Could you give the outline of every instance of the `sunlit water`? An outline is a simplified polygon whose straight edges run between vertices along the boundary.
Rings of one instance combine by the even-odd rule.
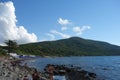
[[[91,72],[95,72],[100,79],[103,80],[120,80],[120,56],[87,56],[85,57],[64,57],[48,58],[39,58],[35,60],[31,61],[28,61],[28,65],[32,67],[35,67],[41,71],[42,71],[46,64],[59,64],[72,65],[70,64],[81,67],[86,70]]]

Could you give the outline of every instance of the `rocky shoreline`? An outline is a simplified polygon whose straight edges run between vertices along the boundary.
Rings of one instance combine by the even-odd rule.
[[[86,71],[79,67],[76,67],[72,65],[68,66],[64,65],[57,65],[50,64],[46,65],[46,66],[44,70],[45,70],[45,73],[51,73],[52,74],[51,77],[54,75],[58,75],[65,76],[66,80],[96,80],[97,75],[94,73]],[[53,79],[52,77],[51,80]]]
[[[53,77],[53,76],[60,75],[65,76],[66,79],[64,80],[96,80],[97,75],[94,73],[93,73],[83,70],[79,67],[75,67],[72,65],[69,67],[68,67],[64,65],[56,65],[50,64],[46,65],[46,66],[43,72],[39,71],[35,68],[31,68],[26,65],[28,64],[20,65],[21,60],[22,61],[23,61],[25,60],[9,59],[2,59],[0,62],[0,80],[54,80]],[[59,80],[58,78],[57,80]]]
[[[46,77],[45,77],[44,73],[37,71],[37,69],[28,67],[26,64],[22,66],[20,64],[21,60],[15,60],[11,59],[13,60],[9,59],[2,59],[0,62],[0,80],[50,80]]]

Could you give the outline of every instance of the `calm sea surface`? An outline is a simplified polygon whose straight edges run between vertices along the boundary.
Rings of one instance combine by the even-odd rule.
[[[27,61],[29,66],[34,67],[40,70],[41,71],[42,71],[46,64],[62,64],[69,65],[73,65],[81,67],[86,70],[88,71],[95,72],[101,80],[120,80],[120,56],[87,56],[83,57],[64,57],[48,58],[39,58],[31,61]]]

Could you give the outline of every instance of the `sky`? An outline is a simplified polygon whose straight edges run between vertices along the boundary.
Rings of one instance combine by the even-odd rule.
[[[120,0],[0,0],[0,44],[3,44],[5,40],[15,40],[20,44],[28,43],[33,42],[47,41],[51,41],[60,39],[64,39],[69,38],[75,36],[87,39],[97,40],[99,41],[103,41],[120,46],[120,36],[119,38],[120,30],[120,4],[119,6]]]

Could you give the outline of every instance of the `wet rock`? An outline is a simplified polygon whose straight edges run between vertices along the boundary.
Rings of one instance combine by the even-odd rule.
[[[22,80],[28,78],[30,79],[28,80],[32,80],[32,71],[36,70],[34,69],[36,68],[31,68],[25,65],[26,66],[19,65],[19,61],[15,60],[16,61],[10,60],[4,60],[0,62],[0,80]],[[41,76],[41,73],[39,73],[38,76],[40,76],[40,77],[39,79],[42,80],[48,80],[47,77],[46,79],[44,75]],[[43,78],[45,79],[41,79],[40,79],[41,78],[42,77]]]
[[[94,73],[90,73],[89,71],[88,75],[93,78],[96,78],[97,75]]]
[[[94,80],[96,78],[96,74],[91,72],[89,72],[85,70],[83,70],[79,67],[75,67],[72,65],[69,67],[68,67],[64,65],[56,65],[48,64],[45,68],[44,70],[49,74],[49,71],[47,71],[49,68],[49,66],[52,66],[53,70],[53,75],[64,75],[66,78],[66,80]]]

